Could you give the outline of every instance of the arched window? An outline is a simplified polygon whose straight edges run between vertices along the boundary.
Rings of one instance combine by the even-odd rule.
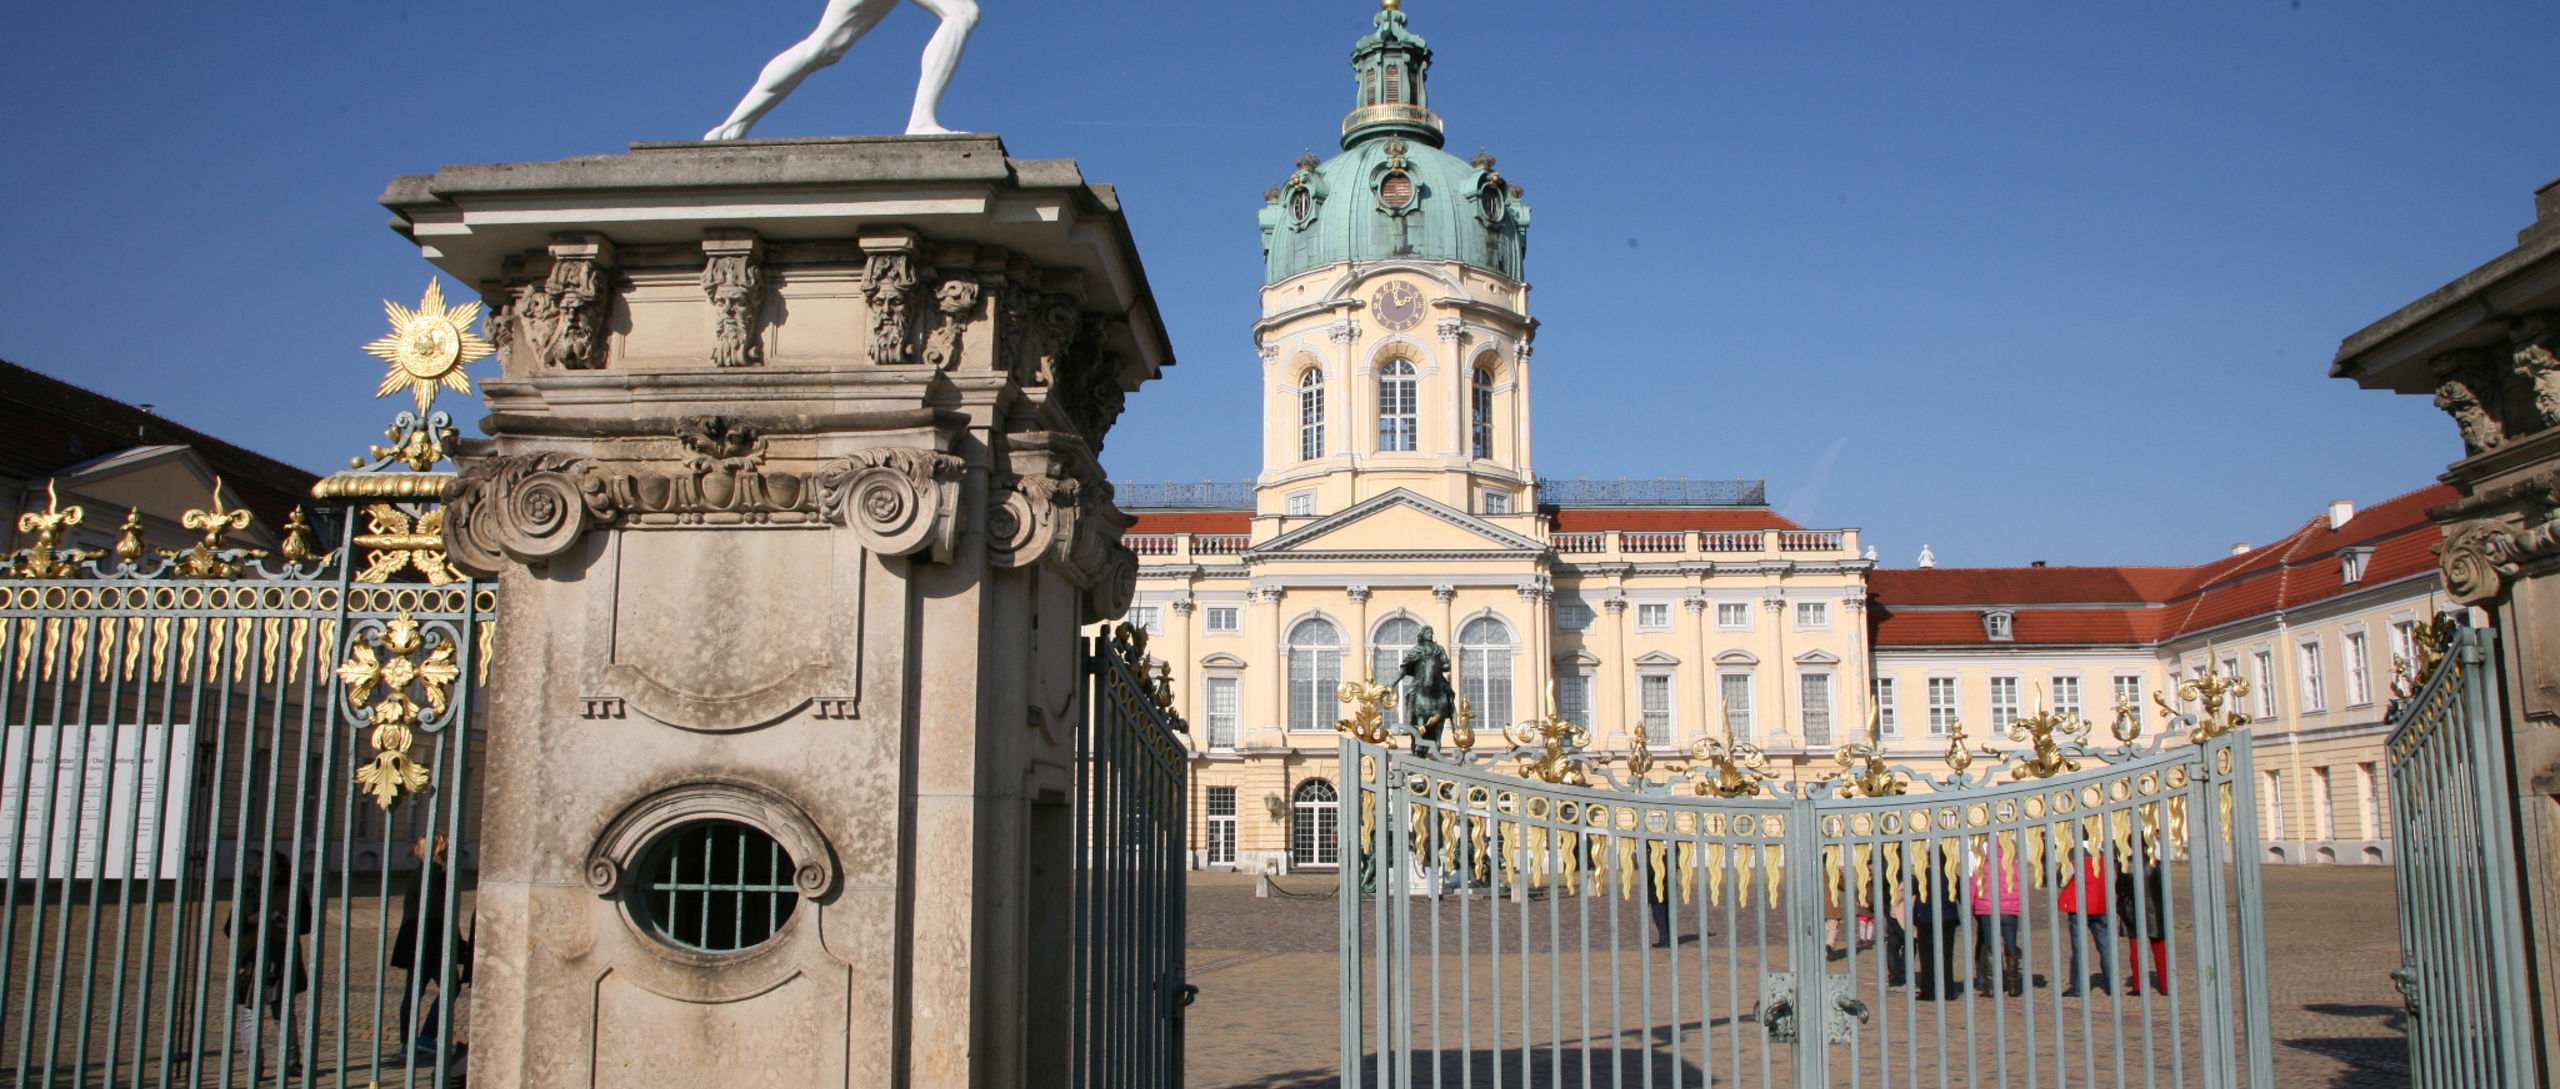
[[[1493,434],[1494,380],[1491,369],[1481,366],[1474,369],[1472,381],[1472,433],[1473,457],[1480,459],[1493,458]]]
[[[1292,811],[1292,865],[1299,867],[1326,867],[1339,865],[1338,826],[1339,800],[1334,787],[1327,781],[1315,779],[1303,782],[1294,792]]]
[[[1379,452],[1410,452],[1417,449],[1418,423],[1416,370],[1408,360],[1394,359],[1386,362],[1380,369],[1379,388]]]
[[[1398,677],[1405,655],[1416,641],[1422,625],[1411,617],[1399,616],[1391,618],[1378,626],[1371,640],[1373,675],[1379,683],[1392,685]],[[1404,725],[1405,709],[1400,699],[1398,706],[1382,711],[1383,720],[1391,727]]]
[[[1324,398],[1323,375],[1321,369],[1311,368],[1301,377],[1299,397],[1301,417],[1301,460],[1312,460],[1325,457],[1324,428]]]
[[[1510,627],[1501,620],[1487,616],[1470,621],[1463,627],[1458,642],[1458,668],[1459,694],[1471,702],[1478,723],[1497,731],[1513,723],[1512,692],[1512,660],[1517,647]]]
[[[1330,732],[1339,715],[1327,716],[1341,682],[1343,634],[1332,621],[1313,616],[1296,624],[1288,633],[1288,727],[1291,731]]]

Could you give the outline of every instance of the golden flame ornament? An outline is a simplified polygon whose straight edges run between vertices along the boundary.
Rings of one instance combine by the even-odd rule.
[[[439,386],[467,396],[473,389],[462,368],[494,353],[494,346],[470,329],[482,306],[475,300],[447,310],[439,279],[432,279],[415,311],[385,299],[384,306],[392,327],[391,333],[364,346],[365,351],[390,364],[376,397],[385,397],[403,389],[410,391],[421,414],[429,410]]]

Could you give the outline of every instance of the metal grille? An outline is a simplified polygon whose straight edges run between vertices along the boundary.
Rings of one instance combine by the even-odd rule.
[[[1076,861],[1074,1076],[1077,1089],[1172,1089],[1182,1084],[1182,1010],[1192,992],[1184,980],[1184,866],[1187,771],[1175,724],[1132,663],[1145,661],[1142,636],[1123,624],[1111,636],[1087,641],[1088,716],[1079,733],[1075,823],[1079,838]]]
[[[799,895],[791,880],[794,863],[775,840],[761,830],[733,821],[702,821],[673,829],[651,851],[638,892],[652,930],[664,939],[689,949],[707,952],[733,952],[761,945],[791,916]]]
[[[2097,750],[2055,735],[1987,770],[1930,781],[1884,764],[1871,747],[1844,748],[1859,797],[1834,796],[1832,783],[1777,793],[1706,757],[1666,779],[1649,765],[1618,770],[1581,747],[1569,725],[1550,720],[1514,727],[1511,751],[1435,759],[1347,738],[1341,750],[1357,866],[1346,863],[1341,899],[1343,1085],[1357,1089],[1687,1086],[2252,1086],[2273,1086],[2247,732]],[[1737,770],[1756,768],[1757,752],[1727,740]]]
[[[2527,971],[2510,815],[2506,808],[2510,772],[2499,708],[2491,688],[2494,631],[2452,626],[2432,641],[2441,663],[2400,709],[2387,747],[2404,965],[2394,976],[2407,1004],[2412,1085],[2417,1089],[2517,1089],[2532,1084],[2531,1007],[2524,987]]]

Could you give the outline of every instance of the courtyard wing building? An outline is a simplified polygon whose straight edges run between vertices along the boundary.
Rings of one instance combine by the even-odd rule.
[[[2369,549],[2370,573],[2313,611],[2356,610],[2368,643],[2358,690],[2343,663],[2323,674],[2333,709],[2294,716],[2265,742],[2320,761],[2331,798],[2372,799],[2384,672],[2383,641],[2399,620],[2427,616],[2433,580],[2423,492],[2356,519],[2339,541],[2306,538],[2206,567],[2146,570],[2069,568],[1881,571],[1855,528],[1801,526],[1770,510],[1760,480],[1590,481],[1540,479],[1533,466],[1535,321],[1525,269],[1531,210],[1491,155],[1452,156],[1428,93],[1429,46],[1391,6],[1352,50],[1355,98],[1334,157],[1303,156],[1258,212],[1266,273],[1254,335],[1262,375],[1261,474],[1249,484],[1119,484],[1141,573],[1129,621],[1143,627],[1191,733],[1193,864],[1260,871],[1332,868],[1342,862],[1337,687],[1370,674],[1389,681],[1425,627],[1448,649],[1482,749],[1505,747],[1499,731],[1547,708],[1591,729],[1594,748],[1622,753],[1640,741],[1668,759],[1725,730],[1766,750],[1780,779],[1810,780],[1836,770],[1834,747],[1865,736],[1871,711],[1896,762],[1939,768],[1959,715],[1978,743],[2032,698],[2073,700],[2102,727],[2116,694],[2170,690],[2207,643],[2245,655],[2262,643],[2291,655],[2311,629],[2313,549]],[[2351,837],[2287,850],[2363,858],[2377,824],[2361,816],[2323,824],[2315,806],[2296,825]],[[2340,653],[2344,629],[2319,628],[2323,654]],[[2016,635],[1988,635],[1993,615],[2010,616]]]

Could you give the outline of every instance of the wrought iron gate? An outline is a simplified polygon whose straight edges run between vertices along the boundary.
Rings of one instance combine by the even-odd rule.
[[[182,523],[202,536],[186,549],[150,550],[138,510],[111,550],[68,547],[67,531],[87,517],[77,506],[24,515],[18,529],[34,539],[0,570],[0,936],[0,1070],[20,1086],[436,1085],[462,1069],[438,1043],[459,1038],[453,994],[465,981],[477,836],[475,696],[495,632],[496,589],[445,566],[435,499],[452,474],[436,470],[455,434],[445,413],[427,413],[437,387],[469,390],[459,367],[488,353],[470,325],[478,304],[448,311],[434,287],[416,311],[390,304],[394,334],[367,348],[393,364],[381,393],[412,392],[420,411],[400,414],[385,446],[314,488],[315,505],[295,511],[273,555],[228,540],[253,524],[249,512],[225,508],[221,487]]]
[[[2074,716],[2041,713],[2010,728],[2022,751],[1967,750],[1960,725],[1951,739],[1950,775],[1934,779],[1886,763],[1874,734],[1837,752],[1843,772],[1823,782],[1774,790],[1759,751],[1728,737],[1693,745],[1683,766],[1657,770],[1640,733],[1621,765],[1588,751],[1590,733],[1554,715],[1507,730],[1508,752],[1427,757],[1394,747],[1370,706],[1348,721],[1341,754],[1358,859],[1343,875],[1340,990],[1344,1085],[1379,1089],[1562,1086],[2193,1086],[2272,1086],[2248,732],[2221,704],[2246,688],[2211,674],[2182,687],[2199,712],[2170,714],[2178,734],[2142,744],[2139,708],[2119,706],[2112,749],[2084,744],[2091,727]],[[1377,695],[1347,683],[1345,702]]]
[[[1162,678],[1148,676],[1144,632],[1125,624],[1087,641],[1088,712],[1078,743],[1075,987],[1074,1078],[1081,1089],[1174,1089],[1182,1084],[1182,1013],[1194,991],[1185,981],[1185,817],[1187,765]]]
[[[0,909],[10,941],[0,947],[0,1059],[19,1085],[233,1085],[291,1074],[290,1084],[360,1085],[440,1078],[445,1056],[414,1052],[400,1015],[427,989],[450,995],[460,984],[459,941],[394,942],[410,911],[468,916],[467,877],[424,885],[441,904],[408,901],[421,863],[409,844],[432,834],[446,843],[448,874],[474,867],[473,697],[494,630],[495,587],[447,573],[414,522],[434,514],[396,496],[432,493],[437,474],[386,472],[382,465],[327,481],[336,497],[376,500],[318,520],[343,527],[337,548],[323,553],[304,527],[288,527],[281,556],[268,556],[224,543],[249,520],[215,502],[186,520],[207,535],[194,549],[145,558],[136,531],[114,559],[40,546],[20,555],[0,591],[0,719],[8,734],[0,787]],[[445,419],[404,417],[400,430],[440,448]],[[453,1003],[437,1004],[434,1017],[450,1040]]]
[[[2518,1089],[2533,1083],[2527,972],[2510,811],[2506,741],[2493,688],[2495,631],[2447,625],[2429,631],[2421,649],[2423,682],[2401,707],[2387,747],[2404,965],[2394,975],[2406,1002],[2412,1081],[2416,1089]]]

